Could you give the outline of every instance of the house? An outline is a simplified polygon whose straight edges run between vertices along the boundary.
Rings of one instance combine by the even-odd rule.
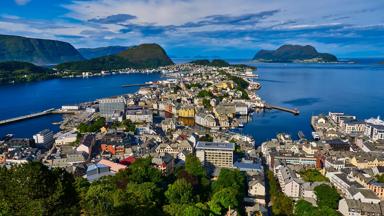
[[[346,197],[352,199],[357,200],[363,203],[376,203],[376,204],[380,203],[380,200],[378,196],[372,191],[368,189],[364,188],[358,188],[352,187],[348,189],[349,193],[350,194]]]
[[[201,126],[209,128],[212,128],[217,126],[215,117],[213,115],[205,113],[199,113],[195,115],[195,123]]]
[[[115,163],[111,161],[104,159],[100,160],[97,164],[105,165],[105,166],[109,167],[111,171],[116,173],[127,168],[126,166],[118,163]]]
[[[84,177],[90,182],[96,181],[97,180],[104,176],[113,175],[115,174],[109,170],[111,169],[107,166],[102,164],[89,164],[87,168],[86,174]]]
[[[381,216],[382,212],[380,204],[370,203],[363,203],[357,200],[347,199],[344,198],[339,201],[338,211],[344,216],[361,216],[365,215],[374,216]]]
[[[139,109],[141,110],[127,110],[126,113],[126,119],[127,119],[134,123],[152,123],[153,121],[153,115],[152,111],[144,109]]]
[[[56,139],[55,142],[56,145],[64,145],[72,143],[76,141],[77,139],[77,134],[75,132],[71,131],[70,132],[62,133],[64,134],[59,134]]]
[[[107,152],[113,155],[122,155],[125,153],[125,149],[129,147],[131,144],[132,140],[124,133],[119,132],[117,133],[107,133],[100,141],[101,152]]]
[[[174,119],[170,118],[168,118],[164,119],[161,123],[161,127],[164,132],[167,132],[172,131],[176,129],[176,123]]]
[[[364,169],[376,167],[380,166],[384,166],[384,157],[382,154],[366,153],[362,153],[358,154],[355,154],[352,158],[350,157],[348,162],[360,169]]]
[[[195,115],[195,111],[194,106],[190,105],[186,105],[184,106],[179,106],[177,109],[177,113],[178,117],[180,117],[193,118]]]
[[[84,152],[88,154],[89,155],[92,153],[92,149],[96,141],[96,138],[94,134],[86,134],[81,141],[79,146],[76,149],[76,151],[80,152]]]
[[[154,157],[153,156],[151,163],[152,161],[153,166],[161,171],[163,175],[168,175],[173,173],[174,169],[174,159],[170,154],[166,153],[161,153]]]
[[[251,179],[248,183],[248,195],[250,198],[254,198],[257,204],[258,203],[264,205],[266,204],[265,199],[266,194],[266,190],[263,177],[262,175],[257,175],[259,176],[253,176],[252,181]]]

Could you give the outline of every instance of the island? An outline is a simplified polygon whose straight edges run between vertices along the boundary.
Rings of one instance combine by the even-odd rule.
[[[80,53],[70,44],[62,41],[41,39],[23,37],[19,36],[9,35],[0,35],[0,62],[9,61],[20,61],[33,63],[39,65],[52,65],[70,61],[84,60]]]
[[[170,59],[165,51],[160,45],[156,44],[142,44],[140,45],[131,47],[117,54],[99,57],[88,60],[80,61],[69,62],[57,65],[55,68],[59,71],[82,72],[95,72],[115,70],[126,69],[140,69],[157,68],[162,66],[173,65],[173,61]]]
[[[6,62],[0,62],[0,84],[8,84],[33,81],[44,80],[56,77],[55,72],[51,69],[34,65],[34,64],[26,62],[12,61],[8,61]]]
[[[297,63],[323,63],[336,62],[338,61],[337,57],[331,54],[327,53],[319,53],[313,46],[307,45],[303,46],[299,45],[284,45],[275,50],[261,50],[254,56],[253,60],[260,62],[286,63],[296,62]]]

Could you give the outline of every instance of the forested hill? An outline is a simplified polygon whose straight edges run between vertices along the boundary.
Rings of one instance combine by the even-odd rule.
[[[142,44],[137,46],[131,47],[117,54],[113,55],[105,56],[83,61],[70,62],[57,65],[56,68],[60,71],[69,71],[80,72],[82,71],[99,72],[103,70],[112,70],[128,68],[142,69],[151,68],[156,68],[161,66],[165,66],[174,64],[172,60],[168,56],[164,49],[160,45],[156,44]]]
[[[0,62],[5,61],[21,61],[28,62],[40,65],[51,65],[71,61],[83,60],[84,59],[78,51],[69,43],[55,40],[51,40],[30,38],[18,36],[8,35],[0,35]]]

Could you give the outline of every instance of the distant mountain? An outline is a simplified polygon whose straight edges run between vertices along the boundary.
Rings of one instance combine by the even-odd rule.
[[[83,72],[87,71],[92,72],[99,72],[103,70],[109,70],[129,68],[141,69],[148,68],[156,68],[162,66],[170,65],[174,64],[170,58],[167,55],[164,49],[160,45],[156,44],[142,44],[140,45],[131,47],[117,54],[113,55],[105,56],[83,61],[70,62],[57,65],[56,68],[60,71],[64,71],[64,70],[76,72]]]
[[[56,64],[71,61],[82,60],[84,59],[81,55],[71,44],[61,41],[41,39],[29,38],[19,36],[5,35],[0,35],[0,61],[21,61],[33,63],[40,65],[45,65]]]
[[[82,48],[78,49],[78,50],[82,56],[88,59],[90,59],[104,56],[113,55],[121,52],[125,50],[130,47],[124,46],[106,46],[108,47],[90,48]]]
[[[0,84],[15,83],[22,82],[26,82],[40,80],[48,79],[54,77],[54,71],[50,69],[43,67],[37,66],[31,63],[26,62],[12,61],[9,61],[5,62],[0,62]]]
[[[253,60],[264,62],[338,62],[336,56],[326,53],[318,53],[316,49],[309,45],[304,46],[298,45],[284,45],[275,50],[261,50],[254,56]]]

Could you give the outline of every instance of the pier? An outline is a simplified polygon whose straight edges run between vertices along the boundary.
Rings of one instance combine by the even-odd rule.
[[[39,117],[51,114],[74,114],[77,112],[73,111],[69,111],[58,109],[52,108],[47,110],[39,112],[21,116],[3,120],[0,121],[0,125],[4,125],[16,122],[25,120]]]
[[[122,85],[122,87],[128,87],[143,86],[149,86],[155,84],[153,83],[144,83],[142,84],[130,84]]]
[[[292,109],[280,106],[273,105],[267,104],[266,105],[265,103],[264,108],[269,109],[274,109],[287,112],[291,113],[295,115],[299,115],[300,113],[301,112],[297,109]]]

